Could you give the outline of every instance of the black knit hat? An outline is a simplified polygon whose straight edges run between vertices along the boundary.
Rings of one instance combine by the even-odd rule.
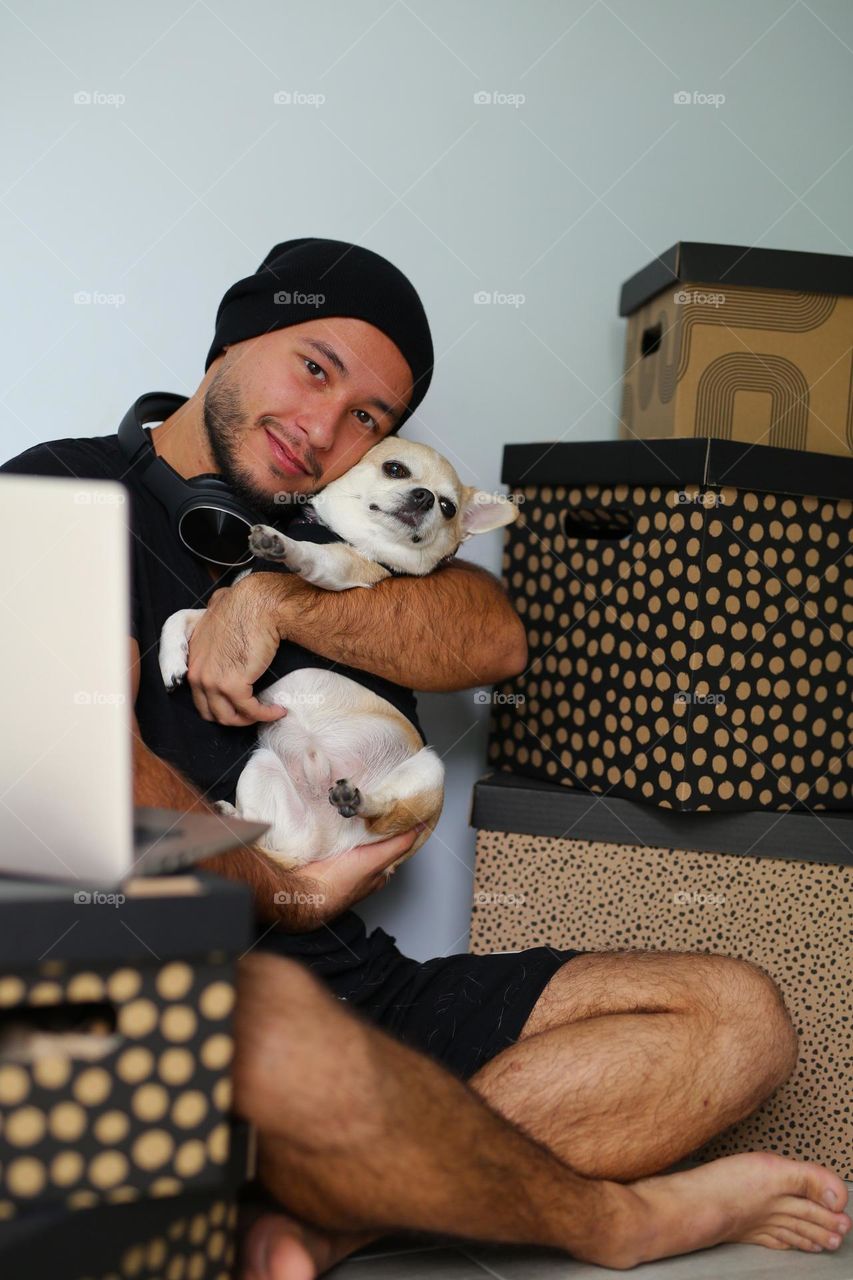
[[[407,277],[387,259],[363,247],[340,241],[307,237],[276,244],[254,274],[235,283],[227,290],[217,310],[215,334],[205,365],[205,372],[226,345],[322,317],[347,317],[361,319],[377,327],[395,343],[411,368],[414,386],[411,401],[394,429],[395,433],[424,398],[432,377],[434,354],[428,322],[419,296]]]

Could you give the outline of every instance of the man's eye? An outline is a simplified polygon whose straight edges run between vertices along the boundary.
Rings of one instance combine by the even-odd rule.
[[[373,430],[378,429],[378,424],[373,416],[363,410],[355,410],[354,412],[358,420],[364,425],[370,425]]]
[[[310,374],[315,378],[317,373],[321,374],[325,379],[325,372],[321,366],[309,358],[303,358],[303,361]]]

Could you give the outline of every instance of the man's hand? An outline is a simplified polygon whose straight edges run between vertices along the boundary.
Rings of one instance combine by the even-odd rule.
[[[280,645],[276,608],[272,604],[266,581],[271,575],[250,574],[231,587],[219,589],[212,594],[205,613],[196,625],[190,638],[187,677],[196,709],[203,719],[231,726],[246,726],[256,722],[277,720],[287,713],[284,708],[264,706],[253,694],[253,684],[268,669]]]
[[[327,860],[311,863],[286,873],[287,884],[273,894],[270,915],[274,913],[286,928],[302,931],[326,924],[388,883],[391,873],[388,869],[407,853],[423,828],[421,824],[415,828],[373,844],[357,846],[351,850]]]

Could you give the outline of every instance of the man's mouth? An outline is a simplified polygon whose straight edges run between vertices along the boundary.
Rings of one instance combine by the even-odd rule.
[[[271,451],[279,466],[290,473],[311,474],[309,469],[305,463],[275,435],[268,428],[264,427],[265,432],[270,442]]]

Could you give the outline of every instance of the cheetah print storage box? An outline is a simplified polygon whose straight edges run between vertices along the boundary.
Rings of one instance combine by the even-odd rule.
[[[714,439],[679,440],[509,445],[505,448],[502,478],[519,504],[521,518],[506,530],[503,573],[510,596],[526,625],[530,659],[523,674],[495,687],[491,708],[489,764],[589,791],[619,795],[678,810],[784,810],[801,803],[813,811],[853,809],[851,674],[853,670],[853,460]]]
[[[724,1132],[691,1158],[702,1160],[748,1150],[765,1150],[826,1164],[847,1180],[853,1176],[853,816],[763,813],[682,815],[612,797],[605,799],[498,771],[475,785],[471,821],[478,833],[470,950],[480,953],[548,944],[585,950],[674,950],[731,955],[762,965],[779,984],[800,1039],[799,1061],[790,1079],[749,1118]]]
[[[248,890],[214,875],[193,874],[130,881],[119,894],[20,880],[0,880],[0,1261],[5,1223],[11,1228],[21,1217],[51,1204],[75,1210],[214,1189],[222,1180],[231,1144],[230,1105],[235,959],[250,944],[251,908]],[[90,1014],[89,1035],[77,1033],[73,1057],[48,1043],[35,1058],[8,1035],[13,1026],[35,1032]]]

